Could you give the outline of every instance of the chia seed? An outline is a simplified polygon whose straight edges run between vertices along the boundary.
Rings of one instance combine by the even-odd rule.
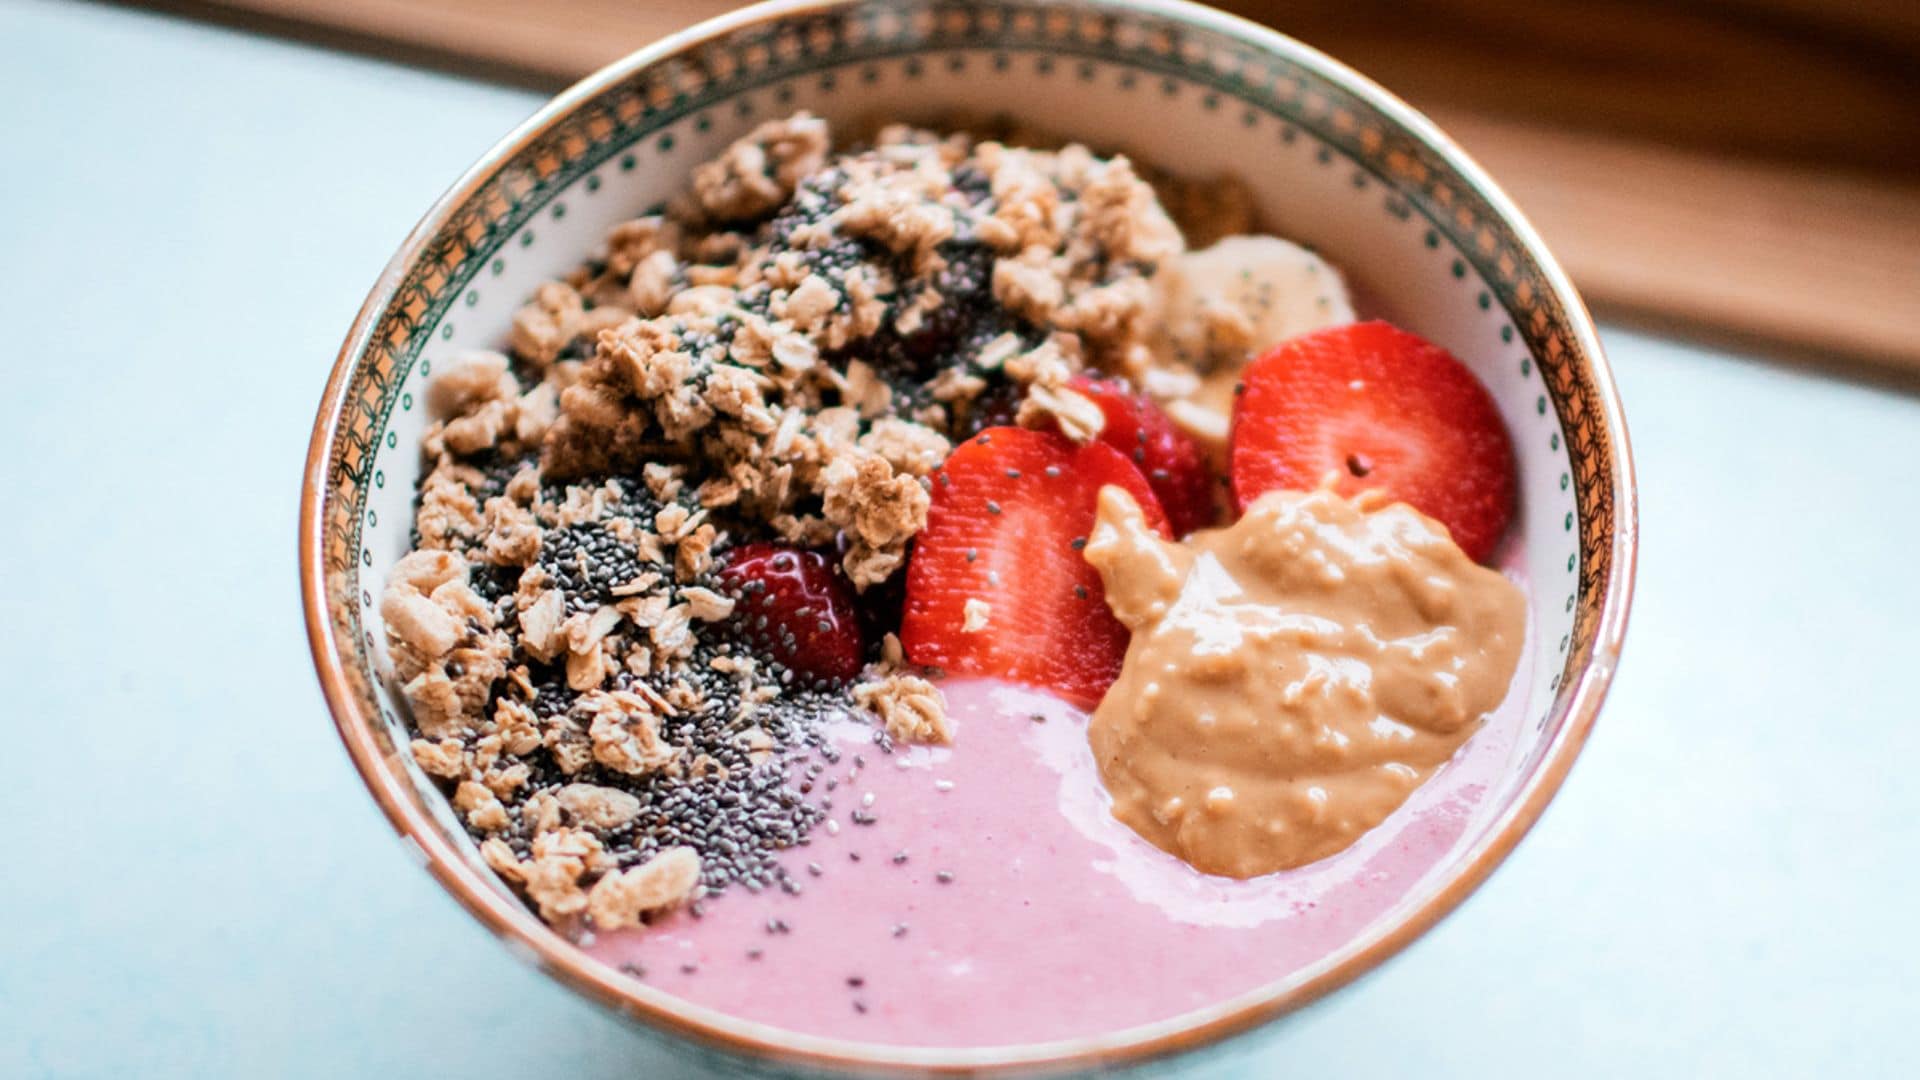
[[[551,578],[564,597],[568,613],[589,612],[620,599],[613,590],[650,572],[672,581],[672,564],[643,559],[635,545],[620,540],[602,521],[584,521],[562,528],[551,528],[544,531],[536,565]],[[618,493],[618,499],[609,500],[605,514],[648,525],[665,506],[640,485],[617,479],[607,481]],[[556,502],[565,502],[568,489],[549,484],[546,497]],[[680,503],[690,511],[699,509],[691,495],[681,496]]]

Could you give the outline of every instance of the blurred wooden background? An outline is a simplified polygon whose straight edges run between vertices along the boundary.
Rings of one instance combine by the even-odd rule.
[[[1381,0],[1223,0],[1219,5],[1301,38],[1362,70],[1431,114],[1491,171],[1535,221],[1595,306],[1606,312],[1777,346],[1786,355],[1920,375],[1920,0],[1679,0],[1453,0],[1417,5]],[[555,89],[659,36],[738,5],[711,0],[159,0],[171,10]]]

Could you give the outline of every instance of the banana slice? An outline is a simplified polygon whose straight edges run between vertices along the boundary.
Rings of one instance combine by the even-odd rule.
[[[1355,320],[1349,293],[1338,272],[1319,256],[1294,243],[1273,236],[1247,235],[1225,237],[1207,248],[1187,253],[1162,270],[1166,341],[1162,355],[1199,376],[1191,392],[1161,402],[1171,418],[1218,456],[1224,455],[1233,402],[1233,388],[1244,363],[1275,344],[1303,333]]]

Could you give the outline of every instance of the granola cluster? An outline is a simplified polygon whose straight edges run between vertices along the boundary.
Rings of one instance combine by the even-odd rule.
[[[1145,376],[1157,311],[1156,268],[1183,249],[1182,236],[1130,162],[1071,146],[1047,152],[893,126],[860,148],[836,152],[824,121],[802,113],[763,125],[694,172],[689,190],[668,205],[613,228],[599,257],[539,289],[516,314],[506,352],[472,352],[447,363],[432,380],[413,551],[394,568],[381,602],[395,679],[412,708],[415,759],[446,786],[490,864],[555,925],[614,928],[730,884],[790,887],[772,854],[803,839],[819,813],[789,778],[801,756],[834,752],[811,733],[821,715],[870,713],[877,741],[946,741],[945,711],[935,685],[908,665],[884,623],[914,536],[925,526],[931,477],[954,444],[995,423],[1048,424],[1081,441],[1100,433],[1101,411],[1066,385],[1084,367]],[[731,545],[764,540],[831,552],[882,620],[867,671],[849,686],[810,682],[739,646],[731,629],[736,603],[716,575]]]

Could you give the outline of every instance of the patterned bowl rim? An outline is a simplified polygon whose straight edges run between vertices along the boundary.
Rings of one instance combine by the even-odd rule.
[[[330,614],[326,504],[332,453],[349,409],[355,371],[408,270],[461,205],[517,155],[588,101],[649,67],[758,24],[865,7],[869,0],[768,0],[663,38],[592,74],[555,97],[493,147],[433,204],[382,272],[346,336],[326,387],[304,466],[298,545],[305,622],[323,694],[351,759],[386,816],[440,884],[514,952],[594,1002],[705,1046],[754,1060],[810,1068],[957,1073],[1012,1069],[1049,1071],[1135,1063],[1207,1045],[1307,1005],[1376,967],[1439,922],[1479,886],[1531,828],[1563,782],[1592,728],[1617,665],[1631,606],[1638,544],[1637,498],[1630,443],[1612,374],[1585,304],[1528,220],[1477,164],[1430,121],[1387,90],[1340,62],[1274,30],[1186,0],[1079,0],[1066,9],[1152,17],[1224,37],[1297,65],[1361,101],[1434,156],[1488,206],[1538,270],[1589,370],[1611,468],[1599,482],[1610,488],[1613,518],[1600,606],[1585,659],[1572,674],[1566,716],[1532,775],[1476,844],[1455,861],[1432,896],[1374,934],[1362,947],[1293,986],[1265,990],[1162,1022],[1108,1034],[1023,1046],[968,1048],[899,1047],[801,1035],[723,1015],[624,980],[546,927],[518,902],[494,888],[442,832],[389,762],[357,689],[365,682],[347,668]]]

